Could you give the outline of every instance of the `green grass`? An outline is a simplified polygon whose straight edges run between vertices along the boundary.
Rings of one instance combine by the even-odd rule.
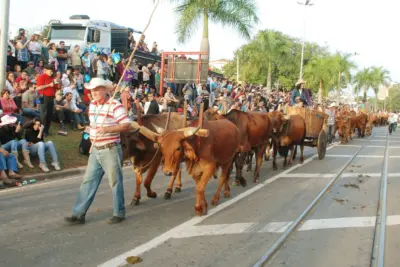
[[[66,136],[58,135],[57,132],[59,128],[58,123],[52,122],[52,125],[49,132],[53,135],[46,137],[44,141],[53,141],[55,146],[62,169],[69,169],[84,166],[87,164],[88,156],[83,155],[79,153],[78,147],[81,140],[81,130],[73,131],[67,126],[68,135]],[[37,156],[31,156],[31,162],[36,167],[32,169],[26,166],[22,161],[23,159],[21,154],[19,158],[24,167],[24,168],[19,171],[22,175],[34,174],[39,173],[43,173],[39,167],[39,160]],[[52,161],[50,153],[46,152],[46,161],[51,172],[55,171],[53,167],[50,164]]]

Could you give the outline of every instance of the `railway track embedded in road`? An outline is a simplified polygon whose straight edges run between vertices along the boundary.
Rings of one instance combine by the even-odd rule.
[[[373,267],[383,267],[385,258],[385,247],[387,208],[387,182],[388,174],[387,176],[389,153],[388,154],[389,138],[387,134],[386,141],[384,159],[381,175],[379,200],[376,218],[375,229],[373,243],[370,266]],[[261,267],[266,265],[280,249],[289,237],[296,232],[299,227],[312,212],[313,210],[318,204],[322,198],[337,181],[342,175],[346,168],[350,165],[360,152],[366,145],[361,145],[357,151],[345,164],[326,185],[298,217],[290,225],[285,231],[268,249],[252,267]],[[374,137],[376,133],[374,133],[367,139],[370,139]]]

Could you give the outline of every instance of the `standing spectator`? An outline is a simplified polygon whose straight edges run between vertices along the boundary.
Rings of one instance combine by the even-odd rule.
[[[47,38],[44,38],[42,42],[41,49],[41,59],[42,59],[44,64],[48,64],[49,62],[49,53],[48,46],[49,42]]]
[[[142,67],[143,77],[143,83],[148,83],[150,79],[150,70],[152,66],[152,64],[148,64],[147,67],[145,66]]]
[[[40,118],[44,125],[43,133],[45,137],[49,135],[49,131],[53,114],[54,102],[56,90],[60,89],[60,85],[53,77],[53,67],[50,65],[46,65],[45,68],[44,74],[40,75],[37,82],[37,90],[39,95],[40,105]]]
[[[50,152],[52,158],[52,162],[51,164],[57,171],[61,170],[58,160],[57,152],[54,145],[52,141],[45,142],[43,137],[45,127],[41,123],[39,118],[35,118],[31,121],[24,125],[25,131],[25,138],[28,143],[28,149],[33,156],[38,155],[40,162],[39,166],[43,172],[49,172],[46,162],[45,157],[46,150]]]
[[[57,48],[55,43],[50,43],[48,46],[48,63],[54,66],[54,70],[56,70],[57,71],[59,67],[59,63],[57,57]]]
[[[82,57],[82,61],[83,73],[85,74],[92,75],[91,70],[91,61],[89,55],[89,51],[87,50],[85,50]]]
[[[79,67],[74,67],[73,78],[76,84],[77,92],[78,90],[79,94],[83,94],[83,76],[80,72],[81,68]]]
[[[59,46],[60,47],[56,49],[57,54],[57,58],[59,65],[59,69],[58,69],[61,73],[65,72],[66,68],[67,61],[68,57],[68,52],[65,48],[65,42],[63,41],[61,41]]]
[[[190,82],[189,82],[187,83],[186,83],[182,90],[182,91],[184,95],[184,99],[191,105],[192,105],[193,91],[193,89]]]
[[[80,46],[75,44],[74,49],[72,52],[69,52],[69,57],[71,61],[71,65],[73,69],[78,69],[79,74],[80,73],[82,69],[82,61],[79,52]]]
[[[16,38],[16,42],[17,56],[18,62],[22,69],[24,69],[27,67],[27,63],[29,60],[29,53],[28,48],[29,42],[26,36],[25,35],[25,30],[21,28],[20,30],[19,28],[19,34]]]
[[[28,48],[29,51],[31,55],[31,60],[33,61],[34,65],[35,66],[36,66],[41,56],[41,46],[38,40],[39,36],[37,33],[34,33],[31,38]]]
[[[102,54],[97,62],[96,61],[97,67],[97,77],[102,79],[107,80],[108,74],[108,69],[107,58],[106,56]]]
[[[10,71],[14,70],[15,65],[18,63],[17,58],[14,56],[13,56],[11,47],[9,46],[8,45],[7,54],[7,70]]]

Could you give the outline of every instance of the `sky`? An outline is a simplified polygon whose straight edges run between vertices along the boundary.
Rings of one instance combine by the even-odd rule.
[[[400,70],[397,66],[400,56],[397,30],[400,1],[394,0],[312,0],[316,4],[306,9],[297,4],[297,0],[257,0],[260,23],[253,28],[253,35],[262,29],[274,29],[295,37],[301,38],[303,34],[303,18],[306,17],[306,40],[329,46],[332,51],[338,50],[343,52],[358,53],[354,58],[360,69],[374,65],[383,67],[389,70],[393,81],[400,81]],[[145,27],[153,7],[153,0],[89,0],[71,0],[60,6],[55,0],[41,0],[39,9],[36,1],[26,0],[12,0],[10,11],[10,28],[17,32],[18,27],[31,27],[47,24],[50,19],[65,19],[74,14],[87,14],[92,19],[105,20],[136,29],[141,30]],[[176,44],[175,25],[176,17],[170,0],[160,0],[160,4],[147,31],[146,36],[147,41],[151,45],[153,41],[157,41],[159,49],[166,51],[172,51],[174,47],[179,51],[199,51],[202,32],[201,25],[189,41],[184,44]],[[249,41],[240,37],[233,29],[210,23],[209,27],[210,49],[210,59],[232,59],[234,50]],[[112,2],[116,7],[109,6]]]

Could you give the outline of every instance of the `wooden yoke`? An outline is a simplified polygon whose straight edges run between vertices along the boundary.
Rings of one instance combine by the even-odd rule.
[[[201,103],[200,107],[199,116],[198,123],[198,127],[199,125],[201,130],[203,127],[203,123],[204,107],[204,103]],[[200,136],[197,136],[197,144],[199,150],[200,148]]]

